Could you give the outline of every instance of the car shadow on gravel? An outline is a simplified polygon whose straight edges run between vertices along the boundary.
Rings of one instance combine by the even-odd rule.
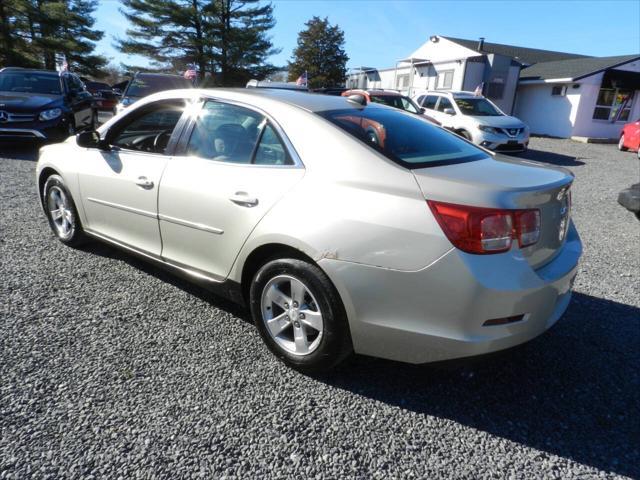
[[[338,371],[314,378],[320,381],[384,403],[425,415],[447,419],[540,450],[537,462],[552,454],[603,470],[637,478],[640,474],[640,427],[638,413],[640,405],[640,380],[638,356],[640,341],[640,309],[576,292],[569,310],[549,332],[526,344],[500,353],[470,360],[415,366],[357,356]]]
[[[640,426],[637,413],[640,407],[640,376],[638,346],[640,342],[640,308],[575,292],[571,305],[561,320],[548,332],[524,345],[488,356],[417,366],[356,355],[341,367],[327,374],[313,375],[312,379],[343,390],[419,414],[446,419],[539,450],[534,462],[544,461],[551,454],[603,470],[633,477],[640,477]],[[141,270],[247,322],[253,323],[247,310],[201,287],[147,262],[100,242],[93,242],[81,248],[89,253],[125,262],[135,268]]]
[[[8,158],[18,160],[37,161],[38,157],[38,151],[41,145],[35,144],[30,144],[0,143],[0,158]]]
[[[555,153],[555,152],[532,149],[528,149],[526,151],[513,155],[519,158],[537,161],[551,164],[559,166],[581,166],[586,163],[582,161],[579,158],[567,155]]]
[[[157,278],[162,281],[172,285],[206,302],[215,308],[223,310],[246,322],[253,324],[250,314],[246,309],[222,296],[210,289],[206,288],[204,284],[197,283],[196,279],[189,281],[181,277],[175,272],[171,270],[166,270],[154,264],[99,241],[94,241],[79,247],[83,251],[106,258],[122,261],[135,268]]]

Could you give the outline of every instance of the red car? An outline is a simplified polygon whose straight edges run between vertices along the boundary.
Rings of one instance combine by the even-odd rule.
[[[618,146],[619,150],[623,151],[630,150],[638,152],[638,156],[640,159],[640,117],[637,121],[629,123],[624,126],[620,135]]]
[[[440,126],[441,124],[439,121],[425,114],[424,109],[415,104],[412,99],[396,91],[379,89],[373,90],[352,89],[343,92],[341,95],[347,97],[356,95],[364,98],[367,104],[371,102],[378,103],[386,105],[420,115],[430,122]]]

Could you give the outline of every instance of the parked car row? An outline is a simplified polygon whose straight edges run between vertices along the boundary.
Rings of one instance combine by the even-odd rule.
[[[93,130],[97,126],[98,112],[108,112],[115,115],[142,97],[158,91],[192,87],[191,82],[177,75],[146,73],[138,73],[128,82],[122,97],[106,83],[91,81],[68,71],[59,72],[35,69],[8,67],[0,70],[0,140],[20,140],[50,142],[62,141],[71,135],[84,130]]]

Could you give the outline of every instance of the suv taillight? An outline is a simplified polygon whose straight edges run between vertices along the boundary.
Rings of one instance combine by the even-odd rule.
[[[439,202],[427,200],[428,205],[445,234],[455,247],[466,252],[476,254],[488,254],[504,252],[510,249],[513,241],[517,240],[521,248],[535,244],[539,240],[540,230],[540,212],[536,209],[526,209],[520,210],[485,208]]]

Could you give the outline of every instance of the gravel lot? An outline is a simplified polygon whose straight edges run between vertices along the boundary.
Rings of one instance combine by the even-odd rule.
[[[616,203],[617,192],[638,181],[640,163],[633,153],[620,153],[611,145],[586,145],[563,140],[533,139],[526,157],[565,166],[575,172],[574,218],[586,248],[569,311],[553,329],[526,345],[498,355],[465,363],[413,366],[360,357],[330,375],[310,378],[285,368],[269,354],[244,312],[185,282],[107,246],[96,243],[76,251],[55,241],[39,207],[35,193],[33,151],[4,149],[0,165],[0,478],[258,478],[420,478],[440,476],[459,478],[543,478],[640,477],[640,313],[639,258],[640,222]]]

